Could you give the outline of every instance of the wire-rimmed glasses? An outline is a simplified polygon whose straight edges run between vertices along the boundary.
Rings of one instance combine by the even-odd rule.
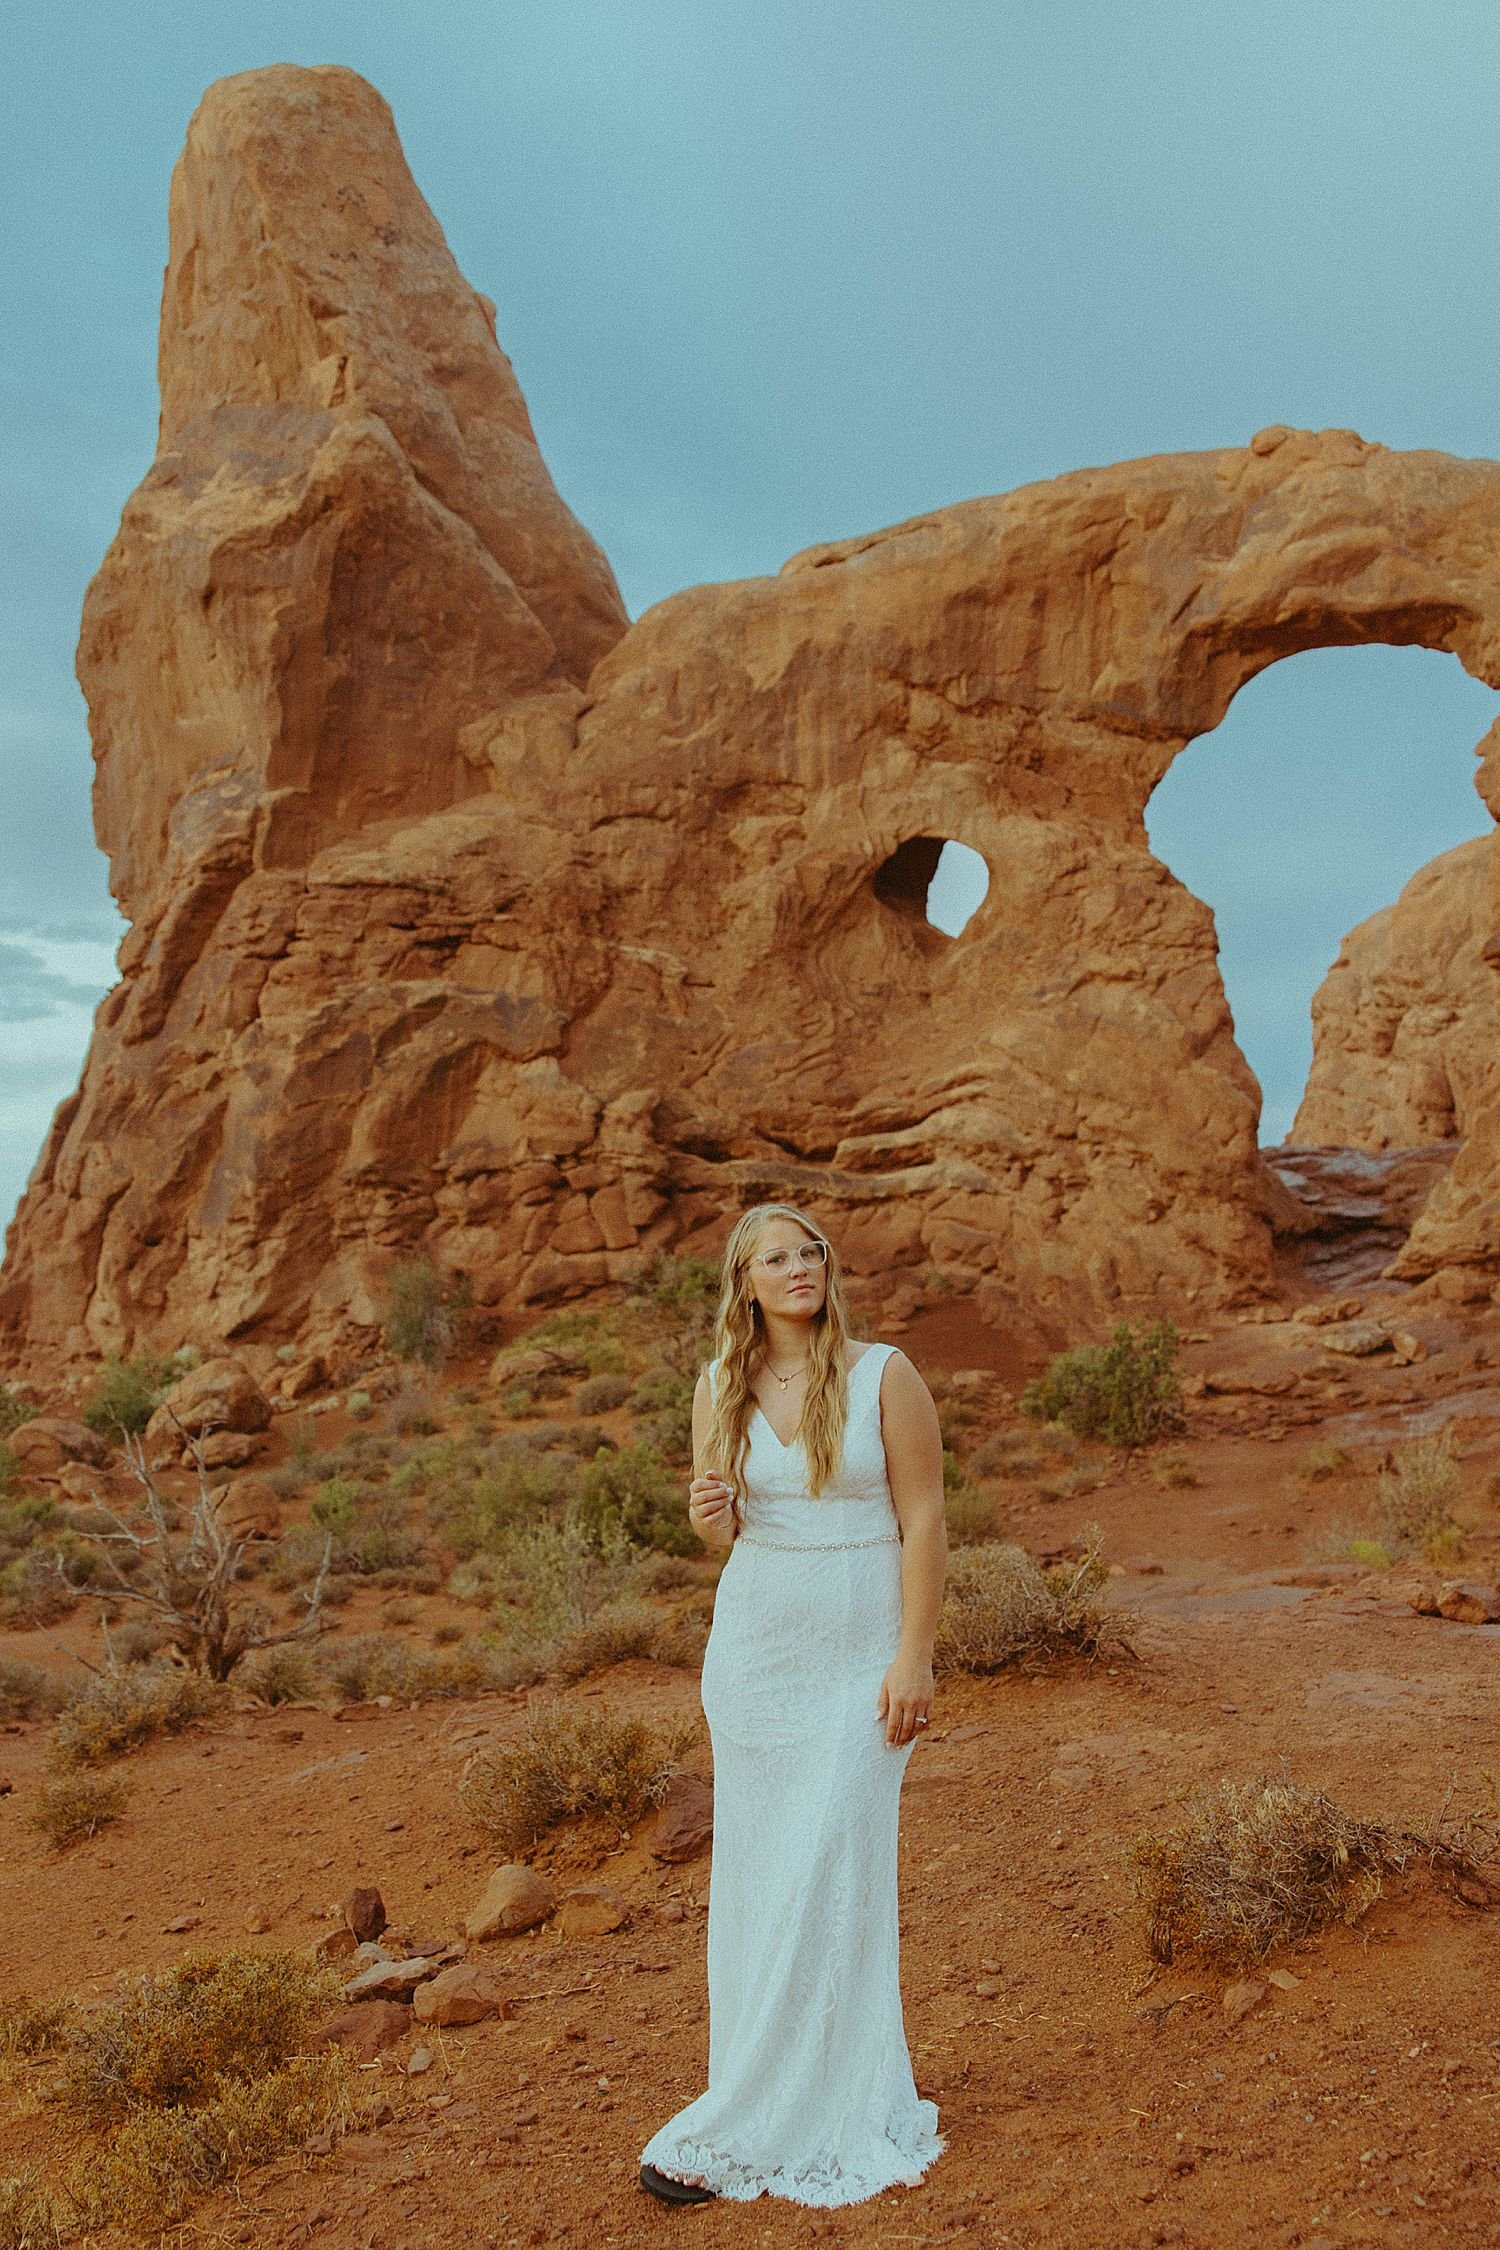
[[[783,1248],[755,1254],[749,1259],[748,1263],[761,1266],[774,1277],[782,1275],[790,1269],[794,1255],[801,1268],[812,1269],[823,1266],[827,1260],[828,1244],[820,1239],[809,1239],[800,1245],[794,1253]]]

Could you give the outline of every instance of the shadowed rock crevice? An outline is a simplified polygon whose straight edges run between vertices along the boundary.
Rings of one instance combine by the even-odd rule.
[[[477,1303],[509,1313],[631,1279],[661,1248],[715,1248],[733,1207],[768,1194],[806,1202],[839,1237],[861,1296],[894,1316],[934,1268],[981,1313],[1092,1324],[1116,1311],[1240,1301],[1271,1284],[1276,1193],[1258,1153],[1259,1090],[1234,1041],[1208,911],[1150,854],[1143,811],[1175,754],[1218,721],[1240,684],[1292,649],[1391,637],[1444,648],[1500,686],[1500,466],[1372,446],[1349,432],[1266,431],[1246,446],[1093,468],[794,557],[777,576],[686,590],[628,627],[606,562],[553,489],[492,324],[409,178],[385,104],[348,71],[275,68],[211,88],[177,170],[162,320],[162,447],[89,594],[79,655],[98,767],[96,823],[131,930],[83,1072],[13,1225],[0,1293],[0,1337],[11,1368],[234,1336],[258,1370],[288,1338],[328,1355],[365,1347],[390,1259],[420,1249],[471,1276]],[[1500,1123],[1486,1082],[1457,1162],[1402,1254],[1412,1268],[1500,1259]],[[958,834],[991,870],[985,911],[955,944],[924,919],[937,849]],[[1474,872],[1487,975],[1500,922],[1489,846]]]

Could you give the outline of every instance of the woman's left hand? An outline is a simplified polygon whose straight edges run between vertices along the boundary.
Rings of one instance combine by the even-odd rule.
[[[885,1723],[888,1746],[902,1746],[926,1730],[931,1718],[934,1689],[933,1669],[930,1662],[918,1662],[898,1656],[888,1670],[882,1683],[877,1708],[877,1718]]]

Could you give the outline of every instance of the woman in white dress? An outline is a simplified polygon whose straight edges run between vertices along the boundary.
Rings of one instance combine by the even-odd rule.
[[[720,1579],[700,1690],[714,1750],[715,1816],[707,1945],[710,2016],[707,2089],[654,2134],[641,2154],[641,2185],[666,2203],[778,2195],[808,2207],[860,2202],[895,2184],[913,2185],[943,2149],[935,2103],[917,2096],[904,2029],[898,1976],[897,1825],[904,1767],[933,1707],[932,1649],[947,1563],[941,1440],[934,1404],[916,1368],[894,1347],[851,1340],[835,1254],[811,1220],[789,1205],[765,1204],[743,1214],[726,1244],[714,1360],[697,1382],[689,1516],[706,1545],[731,1549]]]

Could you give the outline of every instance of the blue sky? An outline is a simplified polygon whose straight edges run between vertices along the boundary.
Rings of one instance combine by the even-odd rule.
[[[71,1088],[118,930],[89,824],[87,739],[71,666],[82,592],[153,449],[155,328],[170,172],[194,103],[213,77],[273,61],[342,62],[367,74],[390,100],[415,174],[471,280],[498,301],[501,329],[560,489],[610,553],[633,614],[684,584],[771,570],[799,547],[1086,464],[1243,440],[1266,422],[1351,426],[1388,444],[1494,454],[1500,303],[1488,280],[1500,204],[1493,126],[1500,83],[1500,10],[1478,0],[831,0],[456,0],[200,4],[76,0],[67,8],[7,12],[0,450],[8,565],[0,648],[0,1219],[9,1214],[55,1103]],[[1348,926],[1390,899],[1424,858],[1489,825],[1472,787],[1473,749],[1497,702],[1451,660],[1414,650],[1321,652],[1279,665],[1242,692],[1223,726],[1180,758],[1151,808],[1154,847],[1216,910],[1235,1021],[1267,1094],[1266,1138],[1286,1130],[1307,1063],[1307,1000]]]

